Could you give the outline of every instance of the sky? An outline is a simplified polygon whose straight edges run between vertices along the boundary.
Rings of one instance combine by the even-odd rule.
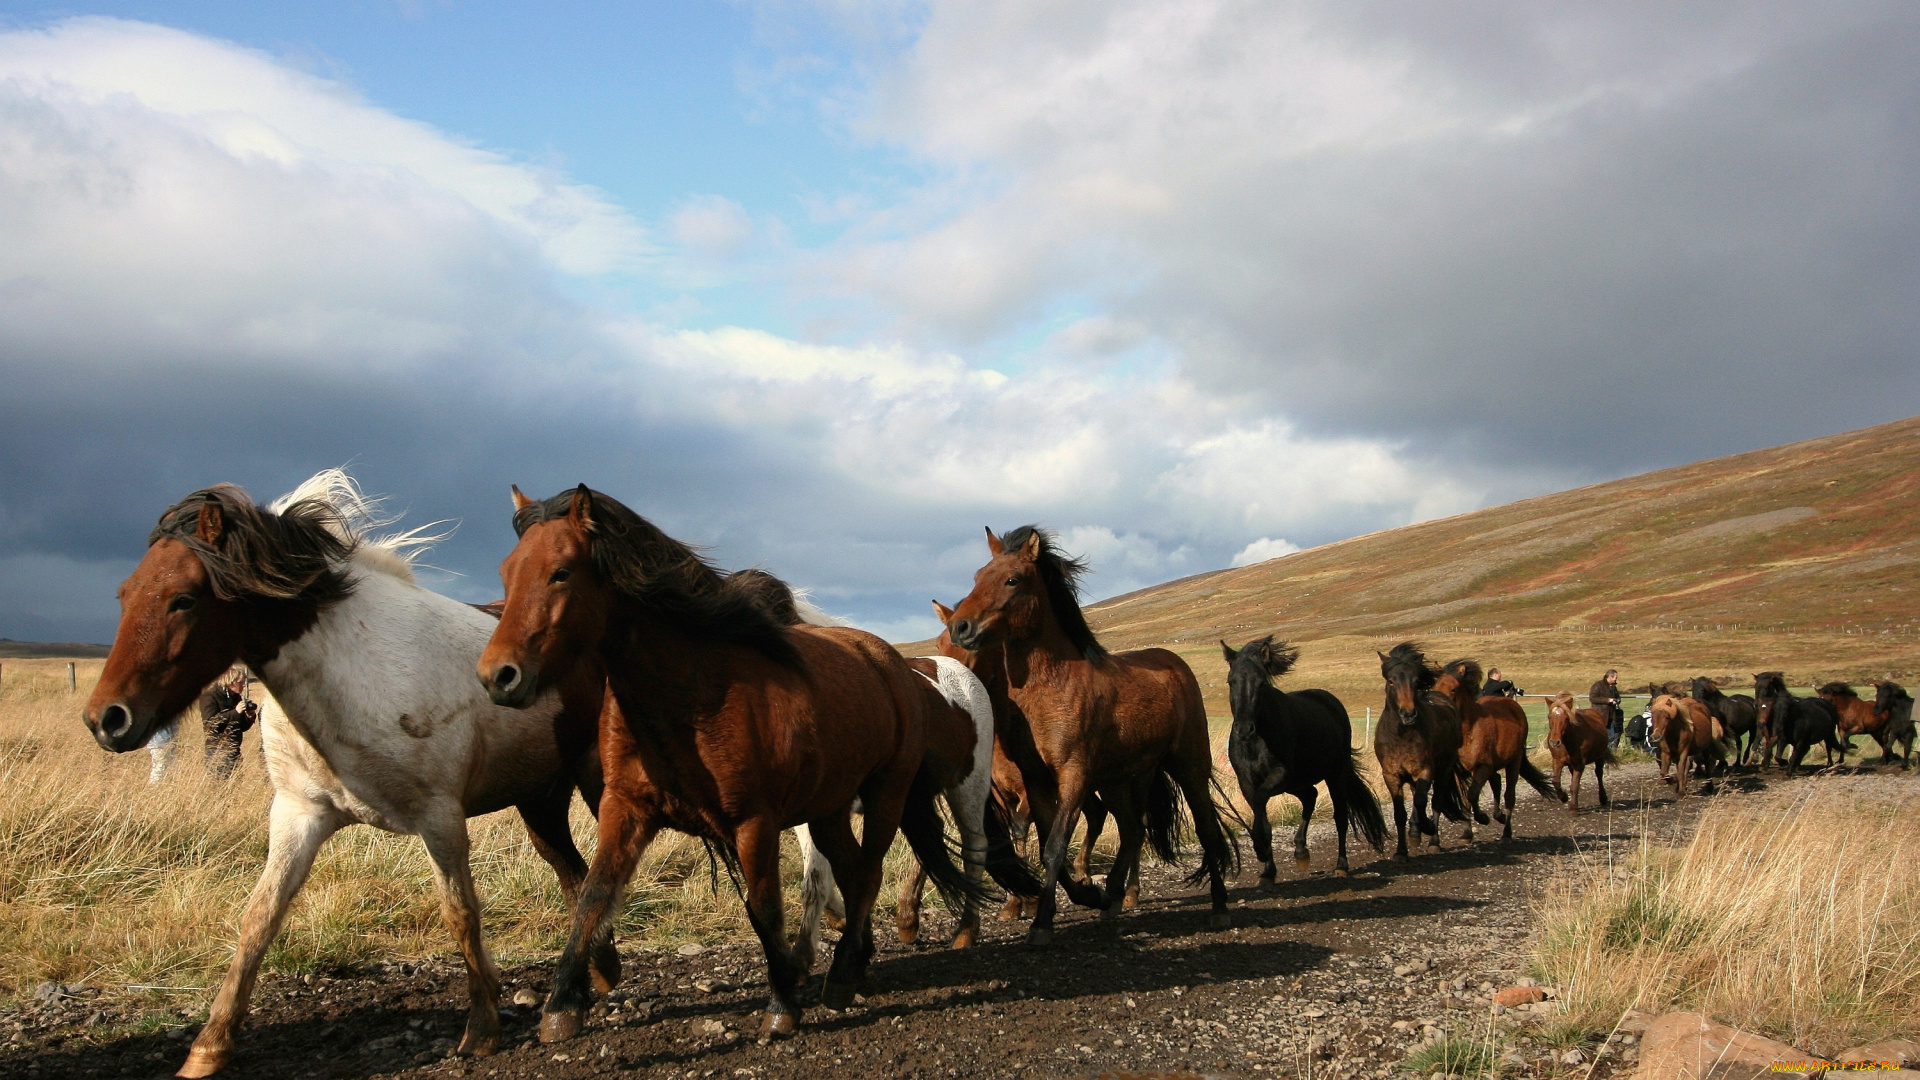
[[[427,558],[429,585],[469,601],[498,597],[497,562],[511,548],[509,482],[538,497],[586,481],[732,568],[760,565],[806,588],[824,608],[899,641],[935,630],[928,599],[956,602],[987,555],[981,530],[1041,522],[1092,563],[1091,597],[1580,484],[1920,413],[1920,9],[1898,4],[1603,5],[1284,3],[1201,0],[482,4],[443,0],[297,5],[174,2],[52,5],[0,2],[0,637],[108,642],[115,595],[160,511],[198,487],[231,480],[266,502],[321,468],[344,465],[408,524],[457,524]]]

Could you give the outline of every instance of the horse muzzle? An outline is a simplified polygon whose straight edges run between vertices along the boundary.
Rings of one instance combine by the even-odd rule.
[[[491,669],[478,675],[491,701],[496,705],[518,709],[526,708],[536,696],[538,681],[537,672],[532,665],[505,662],[493,665]]]
[[[153,718],[139,718],[131,707],[122,702],[113,702],[101,708],[96,716],[91,710],[83,710],[83,720],[98,744],[110,752],[124,753],[144,747],[153,729]]]
[[[955,645],[971,651],[979,648],[985,629],[979,621],[963,618],[954,620],[948,627],[949,636]]]

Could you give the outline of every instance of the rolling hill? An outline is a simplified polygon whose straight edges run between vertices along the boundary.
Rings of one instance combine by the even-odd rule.
[[[1786,668],[1799,684],[1816,677],[1911,679],[1920,666],[1920,417],[1853,432],[1719,458],[1340,541],[1246,567],[1194,575],[1091,605],[1090,622],[1110,648],[1166,645],[1186,655],[1207,686],[1210,711],[1225,711],[1217,638],[1236,643],[1271,632],[1303,645],[1302,674],[1288,685],[1318,684],[1371,701],[1379,691],[1374,650],[1411,637],[1428,642],[1435,657],[1470,655],[1501,666],[1527,690],[1583,689],[1608,666],[1621,668],[1623,684],[1701,673],[1741,680],[1762,667]]]

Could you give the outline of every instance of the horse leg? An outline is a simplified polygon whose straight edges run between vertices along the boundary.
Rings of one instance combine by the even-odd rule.
[[[758,1037],[763,1041],[791,1035],[797,1031],[800,1010],[794,995],[807,970],[786,945],[783,930],[783,911],[779,869],[780,828],[764,818],[748,818],[734,830],[748,919],[761,943],[767,964],[770,997]],[[827,852],[830,862],[841,835],[851,840],[851,828],[845,813],[830,822],[811,821],[814,843]],[[846,949],[848,935],[843,935],[839,949]],[[849,933],[856,931],[850,918]]]
[[[991,790],[983,773],[948,792],[948,802],[961,836],[964,873],[976,885],[983,884],[989,844],[985,829],[985,815],[991,812]],[[967,897],[951,947],[957,949],[970,947],[977,939],[980,921],[979,904],[973,897]],[[926,871],[916,863],[920,876],[913,892],[917,909]]]
[[[644,851],[660,828],[656,816],[616,788],[604,793],[597,819],[599,842],[576,905],[570,937],[557,963],[551,991],[543,1007],[539,1038],[546,1044],[574,1038],[581,1030],[584,1014],[591,1002],[586,957],[611,939],[621,896]]]
[[[814,843],[810,827],[803,823],[794,830],[799,843],[803,870],[801,919],[799,929],[789,946],[804,971],[811,972],[817,954],[818,932],[822,914],[838,907],[844,920],[842,899],[834,883],[830,865]]]
[[[1336,829],[1337,857],[1334,873],[1335,877],[1342,878],[1348,877],[1350,872],[1347,859],[1347,837],[1350,809],[1346,799],[1338,787],[1330,784],[1329,789]]]
[[[485,1056],[497,1050],[501,1030],[498,1003],[501,975],[485,948],[482,931],[482,914],[469,863],[469,840],[463,808],[456,803],[446,806],[420,833],[434,866],[444,922],[460,947],[467,971],[470,1010],[463,1036],[455,1052],[460,1055]],[[610,946],[610,933],[594,945]]]
[[[1029,793],[1034,798],[1036,823],[1042,840],[1042,887],[1027,938],[1029,946],[1043,946],[1050,943],[1053,933],[1056,886],[1066,885],[1065,874],[1071,833],[1083,799],[1083,779],[1078,770],[1059,774],[1059,796],[1057,801]]]
[[[1308,846],[1308,838],[1311,821],[1317,802],[1317,789],[1313,787],[1305,787],[1297,796],[1301,804],[1301,815],[1294,839],[1294,861],[1297,872],[1304,875],[1310,873],[1310,854]]]
[[[559,798],[547,798],[522,804],[517,807],[536,852],[554,871],[561,887],[566,908],[570,913],[577,905],[580,886],[587,872],[587,865],[574,842],[567,820],[573,791],[569,786]],[[591,958],[591,976],[595,992],[607,993],[621,981],[621,966],[617,949],[610,939],[603,948],[596,949]]]
[[[1418,832],[1426,836],[1425,844],[1437,848],[1442,845],[1438,833],[1438,819],[1429,815],[1428,808],[1428,799],[1433,781],[1423,778],[1413,780],[1412,808],[1415,826]]]
[[[850,827],[841,828],[837,821],[817,837],[831,861],[846,904],[847,920],[824,983],[821,999],[826,1006],[840,1011],[850,1006],[863,983],[868,965],[876,951],[872,927],[872,910],[882,882],[886,854],[895,839],[908,792],[909,774],[886,790],[863,796],[867,811],[861,836],[856,841]],[[772,902],[778,911],[780,896],[777,875],[772,883]]]
[[[1262,866],[1259,880],[1264,885],[1272,884],[1277,879],[1277,868],[1273,856],[1270,825],[1267,814],[1268,799],[1242,783],[1241,788],[1243,798],[1252,809],[1252,819],[1250,825],[1250,837],[1255,854]]]
[[[1107,906],[1101,910],[1103,921],[1118,917],[1123,908],[1130,878],[1137,882],[1137,870],[1145,837],[1145,827],[1140,807],[1141,800],[1128,793],[1120,795],[1116,800],[1106,800],[1117,826],[1119,841],[1115,862],[1110,866],[1106,887]]]
[[[1091,857],[1098,840],[1105,828],[1109,811],[1104,801],[1096,797],[1089,797],[1083,811],[1086,826],[1083,840],[1073,862],[1072,879],[1083,885],[1092,886],[1094,882],[1091,866]]]
[[[913,944],[917,939],[920,928],[922,900],[928,874],[924,867],[918,860],[914,858],[912,868],[901,876],[896,901],[896,916],[895,920],[896,936],[901,944]]]
[[[1176,778],[1188,805],[1189,815],[1202,848],[1209,880],[1211,903],[1208,925],[1210,929],[1222,930],[1231,928],[1225,873],[1236,857],[1230,848],[1211,798],[1212,759],[1210,750],[1203,746],[1195,759],[1187,761]]]
[[[1502,818],[1503,828],[1502,841],[1512,840],[1513,830],[1513,818],[1519,777],[1517,766],[1510,765],[1506,772],[1505,813]],[[1498,801],[1498,794],[1496,790],[1496,806]]]
[[[232,961],[209,1010],[208,1019],[193,1042],[188,1058],[176,1075],[182,1077],[207,1077],[225,1067],[231,1057],[235,1036],[245,1016],[260,962],[282,923],[290,903],[304,883],[320,846],[345,823],[325,808],[276,791],[271,804],[268,852],[265,866],[242,915],[240,938]]]
[[[1489,778],[1491,793],[1490,812],[1495,820],[1505,824],[1510,821],[1511,814],[1513,787],[1517,774],[1517,768],[1509,767],[1506,772],[1507,811],[1504,815],[1501,809],[1502,789],[1502,779],[1500,770],[1494,769]]]
[[[1404,781],[1397,776],[1388,782],[1393,803],[1397,843],[1394,857],[1396,861],[1410,861],[1410,855],[1407,839],[1408,819]]]

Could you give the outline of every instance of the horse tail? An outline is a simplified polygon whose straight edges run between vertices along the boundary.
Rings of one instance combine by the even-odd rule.
[[[1012,841],[1009,811],[996,792],[987,801],[984,829],[988,842],[986,870],[996,883],[1013,895],[1024,897],[1038,896],[1042,891],[1042,883],[1015,848]]]
[[[984,902],[991,900],[983,885],[969,879],[953,857],[955,846],[949,838],[935,801],[940,789],[938,779],[924,763],[915,774],[900,819],[900,831],[946,905],[952,911],[963,910],[967,901]]]
[[[1183,838],[1189,826],[1177,788],[1165,767],[1155,771],[1151,780],[1147,796],[1145,818],[1147,843],[1157,858],[1166,864],[1180,860],[1184,845]]]
[[[1428,743],[1431,755],[1430,769],[1432,798],[1435,811],[1455,822],[1465,822],[1467,818],[1458,777],[1460,770],[1459,741],[1450,739],[1436,739],[1429,736]]]
[[[1376,795],[1360,774],[1357,752],[1351,752],[1341,767],[1337,765],[1327,779],[1330,794],[1338,803],[1344,802],[1348,809],[1349,831],[1358,833],[1375,851],[1383,851],[1386,834],[1386,824]]]
[[[1569,798],[1542,771],[1523,755],[1520,759],[1518,767],[1518,774],[1543,797],[1564,803]],[[1612,756],[1609,750],[1607,757]]]
[[[1213,772],[1209,761],[1208,785],[1200,788],[1198,797],[1185,800],[1187,810],[1196,823],[1195,831],[1203,841],[1201,865],[1184,880],[1191,887],[1207,882],[1215,873],[1224,879],[1236,876],[1240,869],[1240,853],[1235,835],[1226,828],[1222,813],[1223,798],[1216,798],[1215,791],[1224,797],[1225,793]],[[1175,786],[1165,772],[1156,776],[1156,785],[1165,784],[1174,815],[1178,813],[1178,803],[1174,797]],[[1219,837],[1222,842],[1217,848],[1210,849],[1204,841],[1209,834]]]

